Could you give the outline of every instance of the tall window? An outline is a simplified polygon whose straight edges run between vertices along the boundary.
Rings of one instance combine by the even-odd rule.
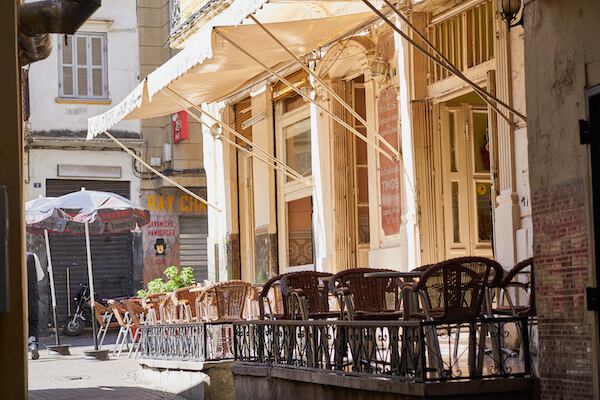
[[[494,8],[491,0],[487,0],[457,15],[438,21],[434,20],[430,32],[430,38],[434,44],[449,61],[462,71],[494,58],[494,30],[493,26]],[[430,83],[449,77],[449,73],[431,60],[429,64],[430,78]]]
[[[69,35],[64,39],[59,40],[59,97],[70,99],[92,100],[97,99],[108,99],[107,76],[106,34],[98,33],[80,33],[73,35]]]
[[[278,174],[279,184],[279,197],[284,201],[278,202],[279,212],[279,238],[280,254],[287,254],[287,259],[281,260],[283,266],[289,268],[314,268],[313,262],[312,195],[312,189],[283,174]],[[300,96],[294,95],[283,98],[277,102],[278,154],[285,163],[301,175],[310,179],[312,175],[311,136],[310,111],[306,103]]]

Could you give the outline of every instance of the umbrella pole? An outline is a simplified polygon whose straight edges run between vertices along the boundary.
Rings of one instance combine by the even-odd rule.
[[[44,230],[46,249],[47,261],[49,277],[51,292],[52,304],[55,333],[56,345],[59,346],[60,342],[58,330],[57,315],[57,311],[55,290],[53,274],[53,270],[50,251],[48,232],[47,230]]]
[[[93,331],[94,343],[94,350],[97,351],[98,349],[98,341],[96,329],[95,306],[95,295],[94,291],[92,270],[91,255],[89,235],[89,229],[87,221],[85,224],[86,246],[87,255],[88,275],[91,300],[91,319]]]

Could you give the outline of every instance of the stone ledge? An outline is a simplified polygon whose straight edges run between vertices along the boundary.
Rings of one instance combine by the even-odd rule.
[[[167,370],[199,371],[202,371],[213,368],[229,368],[233,361],[231,360],[205,361],[204,362],[198,361],[168,360],[152,359],[140,359],[139,364],[144,367]]]

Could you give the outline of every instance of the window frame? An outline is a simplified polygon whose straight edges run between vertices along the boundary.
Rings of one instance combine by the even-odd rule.
[[[107,33],[103,32],[78,32],[72,35],[67,35],[67,40],[71,41],[72,55],[72,63],[66,65],[63,58],[64,40],[58,40],[58,79],[59,83],[58,92],[58,100],[65,100],[88,101],[101,101],[108,100],[108,68]],[[86,59],[87,65],[81,67],[77,63],[77,39],[83,37],[86,39],[86,47],[91,50],[86,52]],[[101,62],[100,67],[92,65],[92,59],[91,42],[93,38],[101,38]],[[64,94],[65,82],[63,67],[71,65],[73,69],[73,94]],[[101,69],[102,73],[102,95],[93,95],[93,69]],[[87,75],[87,95],[83,96],[79,95],[78,80],[79,68],[85,68]]]

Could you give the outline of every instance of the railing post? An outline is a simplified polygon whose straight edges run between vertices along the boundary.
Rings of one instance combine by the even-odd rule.
[[[527,375],[531,375],[531,359],[529,341],[528,317],[522,317],[522,332],[524,357],[525,367],[525,372]]]

